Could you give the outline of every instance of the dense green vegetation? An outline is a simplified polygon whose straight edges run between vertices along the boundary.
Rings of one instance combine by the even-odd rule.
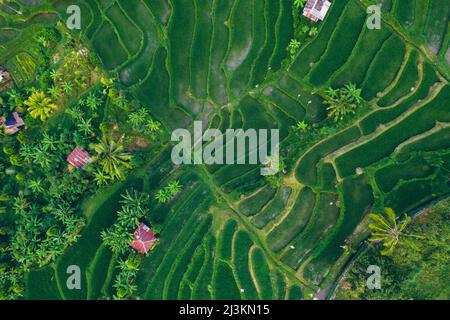
[[[0,116],[7,117],[16,110],[26,123],[15,135],[0,133],[0,299],[311,299],[334,284],[369,233],[368,213],[381,214],[389,207],[400,217],[450,193],[449,97],[448,30],[445,20],[450,9],[446,3],[430,0],[334,0],[325,21],[312,24],[302,14],[303,1],[265,0],[107,0],[76,0],[82,11],[81,30],[66,29],[67,8],[74,0],[16,0],[0,5],[0,64],[10,72],[15,86],[0,93]],[[281,171],[273,177],[261,177],[259,165],[174,165],[171,160],[170,131],[180,128],[192,129],[193,120],[203,121],[205,127],[225,129],[280,129]],[[361,292],[364,263],[375,260],[392,271],[392,285],[382,293],[391,298],[449,298],[444,288],[433,296],[426,285],[428,275],[434,281],[446,271],[441,261],[449,254],[435,236],[428,238],[421,254],[397,244],[396,249],[406,262],[410,257],[415,265],[409,269],[393,256],[364,255],[355,265],[355,274],[342,297],[380,298],[382,294]],[[135,227],[143,221],[155,231],[159,241],[147,255],[138,255],[129,246]],[[413,222],[409,227],[413,233],[442,232],[447,226],[448,205],[429,215],[436,224],[424,228]],[[373,3],[383,3],[382,30],[368,30],[366,8]],[[66,159],[76,146],[89,152],[93,161],[81,169],[68,166]],[[82,271],[81,290],[66,289],[67,267],[77,265]],[[422,282],[416,292],[412,289],[415,278]]]
[[[413,243],[406,243],[401,241],[389,256],[384,256],[380,254],[379,248],[381,244],[372,245],[358,257],[350,271],[342,278],[336,295],[336,299],[413,299],[417,300],[440,299],[448,299],[450,292],[444,280],[448,277],[449,270],[448,261],[448,236],[449,232],[448,217],[450,202],[446,201],[423,211],[420,216],[415,217],[406,230],[412,234],[420,234],[425,236],[418,238],[409,238]],[[366,286],[367,275],[366,270],[369,265],[378,265],[381,269],[381,289],[370,290]]]

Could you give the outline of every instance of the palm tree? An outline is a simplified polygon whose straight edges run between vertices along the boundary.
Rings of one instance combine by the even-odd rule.
[[[31,190],[35,193],[40,193],[44,192],[44,187],[42,185],[42,181],[38,179],[33,179],[29,181],[28,185]]]
[[[138,191],[134,189],[130,190],[132,191],[126,190],[125,194],[122,194],[121,196],[123,200],[121,200],[121,202],[124,206],[128,206],[130,207],[139,209],[143,209],[148,202],[148,195],[144,193]]]
[[[77,125],[78,128],[85,136],[92,135],[94,131],[93,130],[91,122],[92,118],[87,120],[81,117]]]
[[[122,172],[124,168],[131,168],[130,161],[132,156],[124,151],[124,147],[121,139],[117,141],[110,136],[103,136],[99,143],[91,146],[96,151],[97,155],[94,157],[94,161],[98,162],[102,167],[103,171],[107,174],[113,179],[118,178],[119,180],[122,176]]]
[[[65,94],[69,95],[71,94],[73,90],[73,86],[71,82],[67,81],[64,81],[62,85],[62,88]]]
[[[58,72],[55,70],[51,70],[50,72],[50,76],[54,83],[55,82],[59,79],[59,77]]]
[[[103,186],[107,184],[109,180],[109,176],[105,174],[105,172],[101,170],[98,170],[94,172],[94,180],[99,187]]]
[[[338,89],[334,89],[330,87],[325,90],[325,93],[327,97],[336,98],[338,97],[339,91]]]
[[[315,27],[311,27],[311,29],[309,31],[309,36],[312,37],[316,36],[318,33],[318,28],[314,26]]]
[[[86,99],[86,104],[91,111],[95,112],[100,104],[101,103],[100,99],[99,99],[94,95],[96,94],[90,93]]]
[[[300,42],[296,39],[292,39],[290,43],[289,42],[288,50],[290,54],[291,58],[295,58],[293,57],[297,54],[299,47],[300,49]]]
[[[154,133],[160,131],[161,129],[161,124],[157,121],[155,121],[151,119],[149,119],[146,126],[147,126],[148,131],[150,131],[150,133]]]
[[[309,126],[308,125],[305,121],[298,121],[296,125],[296,129],[303,132],[307,130]]]
[[[25,163],[29,163],[33,160],[34,156],[34,150],[31,144],[24,144],[22,145],[21,145],[19,153]]]
[[[117,96],[117,97],[113,99],[113,101],[118,107],[123,108],[125,107],[127,103],[127,99],[122,95],[121,95]]]
[[[42,136],[41,142],[43,150],[48,151],[56,151],[57,149],[57,141],[51,136],[46,132],[44,132]]]
[[[361,106],[364,101],[361,96],[361,90],[356,88],[355,84],[347,84],[344,88],[338,89],[329,88],[325,91],[326,99],[324,102],[324,104],[328,105],[327,109],[329,112],[328,116],[334,119],[335,122],[341,121],[349,115],[355,114],[357,109]]]
[[[369,240],[371,242],[382,242],[384,249],[380,251],[382,255],[391,255],[394,251],[395,247],[401,242],[407,243],[413,247],[415,247],[412,243],[406,240],[407,237],[412,237],[421,238],[418,236],[412,235],[407,233],[406,229],[411,221],[411,217],[405,216],[401,222],[397,223],[396,215],[392,208],[385,208],[385,216],[383,215],[373,213],[369,214],[369,217],[373,222],[369,224],[369,228],[373,231]]]
[[[46,169],[50,168],[51,164],[51,155],[40,146],[39,145],[33,147],[33,162],[40,166],[44,169]]]
[[[33,118],[38,118],[42,121],[46,121],[49,116],[58,108],[55,104],[53,104],[50,98],[41,92],[36,92],[31,95],[24,103],[28,107],[28,111]]]
[[[169,200],[169,196],[167,190],[165,189],[161,189],[156,193],[155,198],[159,203],[165,203]]]
[[[305,5],[306,1],[307,0],[294,0],[294,5],[297,9],[301,8]]]
[[[171,196],[172,197],[179,193],[182,187],[179,182],[178,179],[177,181],[171,182],[167,187],[168,192]]]
[[[50,87],[47,91],[47,92],[53,99],[57,100],[60,96],[60,91],[54,86]]]
[[[361,96],[361,94],[362,90],[357,88],[355,84],[351,83],[348,83],[344,88],[344,89],[347,93],[351,99],[352,99],[358,104],[362,103],[364,100]]]
[[[132,112],[128,117],[128,122],[132,127],[135,130],[140,130],[145,120],[142,117],[138,112]]]

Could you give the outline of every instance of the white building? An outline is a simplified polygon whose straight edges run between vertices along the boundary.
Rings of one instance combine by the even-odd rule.
[[[324,0],[308,0],[305,6],[303,13],[303,15],[309,19],[314,22],[316,22],[319,20],[323,21],[325,18],[331,5],[330,1]]]

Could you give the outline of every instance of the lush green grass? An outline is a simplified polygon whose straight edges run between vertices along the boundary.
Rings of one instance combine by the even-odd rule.
[[[240,291],[237,287],[232,271],[229,265],[221,261],[219,261],[215,267],[214,275],[212,284],[214,295],[214,300],[240,300]]]
[[[394,209],[395,212],[399,214],[406,213],[437,198],[438,196],[449,192],[449,187],[447,181],[440,179],[441,180],[433,179],[425,179],[423,180],[414,180],[406,182],[402,184],[391,192],[386,198],[385,203],[386,207],[390,207]]]
[[[303,49],[301,51],[292,65],[289,71],[295,76],[301,78],[305,77],[309,73],[312,64],[318,61],[323,53],[326,51],[328,42],[348,2],[348,0],[343,0],[341,1],[334,1],[326,20],[322,26],[321,26],[319,34]]]
[[[291,286],[290,288],[289,286],[287,297],[288,300],[300,300],[303,298],[302,289],[298,286]]]
[[[104,21],[96,33],[94,39],[92,40],[92,44],[94,48],[99,55],[106,69],[113,69],[124,63],[127,59],[128,56],[127,53],[121,44],[115,32],[113,27],[110,22]]]
[[[362,95],[366,100],[370,100],[377,96],[377,94],[383,91],[387,86],[393,82],[402,64],[406,49],[405,45],[397,35],[392,35],[384,44],[374,59],[362,84]]]
[[[432,174],[434,170],[422,157],[415,157],[410,160],[404,163],[395,164],[384,167],[376,172],[376,175],[375,175],[377,183],[381,190],[386,193],[391,191],[395,186],[403,180],[409,180],[415,178],[424,178]]]
[[[290,195],[292,191],[290,187],[282,186],[278,191],[274,198],[266,208],[252,218],[253,224],[258,228],[263,228],[268,223],[274,219],[282,212],[286,205],[289,199]]]
[[[62,298],[57,287],[54,270],[50,265],[48,267],[28,273],[26,277],[26,285],[27,289],[26,293],[25,298],[31,300],[59,300]]]
[[[145,0],[146,5],[150,8],[152,12],[157,18],[159,22],[163,24],[167,24],[170,14],[171,9],[170,6],[169,2],[168,2],[164,0]]]
[[[240,203],[239,208],[242,213],[247,216],[253,215],[260,211],[274,196],[276,192],[272,187],[266,186],[257,193],[249,198]]]
[[[430,87],[436,83],[438,79],[435,70],[428,63],[424,65],[424,74],[423,79],[418,89],[413,95],[402,102],[394,108],[388,108],[383,110],[379,110],[366,117],[360,121],[360,126],[364,134],[366,135],[375,131],[380,124],[385,124],[393,120],[399,116],[415,104],[427,97],[430,91]]]
[[[192,260],[188,268],[188,271],[184,274],[182,282],[180,283],[180,287],[177,298],[186,300],[190,298],[192,293],[192,287],[199,275],[206,258],[206,252],[203,244],[197,247],[192,258]]]
[[[392,34],[388,27],[383,24],[381,30],[369,30],[368,28],[364,28],[351,56],[347,63],[335,74],[331,80],[331,86],[335,88],[341,87],[349,83],[353,83],[360,86],[364,79],[370,65],[376,55],[388,37]]]
[[[324,239],[338,220],[339,210],[336,205],[337,198],[336,194],[330,193],[321,193],[316,201],[313,214],[305,230],[298,235],[290,244],[293,248],[293,250],[290,246],[282,257],[282,261],[296,270],[300,264],[315,247]]]
[[[344,154],[336,159],[336,165],[340,175],[344,177],[355,174],[355,170],[359,167],[363,168],[390,155],[399,144],[414,136],[430,130],[434,126],[436,121],[442,121],[446,122],[450,120],[450,114],[444,111],[446,103],[450,97],[450,87],[446,86],[434,100],[417,110],[394,126],[386,130],[376,137]]]
[[[211,225],[212,217],[209,215],[203,219],[203,220],[200,224],[196,229],[189,240],[185,245],[183,249],[178,252],[177,257],[165,281],[165,286],[163,295],[164,299],[177,299],[179,290],[180,283],[184,275],[187,271],[193,255],[195,251],[200,245],[204,237],[207,233]]]
[[[205,232],[205,224],[209,219],[209,215],[203,211],[209,204],[210,199],[204,198],[201,204],[197,203],[197,198],[191,198],[184,210],[171,221],[168,221],[162,232],[162,239],[159,245],[151,257],[149,257],[147,266],[143,272],[147,273],[152,272],[154,275],[151,281],[142,285],[148,285],[144,298],[151,299],[160,299],[170,294],[174,295],[173,298],[177,297],[175,291],[169,291],[167,281],[169,274],[174,274],[172,270],[173,265],[180,259],[180,252],[186,247],[193,252],[195,248],[194,244],[198,245],[201,239],[201,236],[196,237],[193,233],[199,234],[195,230],[197,229],[200,234]],[[180,265],[184,268],[187,266],[189,255],[182,257],[184,259]],[[189,247],[190,241],[193,241],[193,247]],[[171,243],[162,241],[170,241],[169,238],[173,239]],[[180,219],[187,219],[183,223]],[[177,277],[180,277],[178,272]]]
[[[344,252],[342,247],[346,245],[346,241],[365,215],[370,209],[374,200],[372,189],[366,176],[360,176],[353,179],[345,180],[342,185],[343,200],[343,209],[336,225],[330,233],[330,236],[323,240],[313,253],[313,259],[304,272],[305,277],[317,284],[320,284],[322,280],[327,274],[330,269]]]
[[[292,24],[287,21],[286,16],[291,16],[290,10],[283,7],[290,7],[285,5],[279,0],[274,0],[272,1],[265,1],[264,13],[266,34],[265,41],[263,48],[259,51],[258,56],[253,65],[252,69],[251,82],[248,84],[253,87],[265,80],[265,78],[269,70],[269,63],[272,56],[281,55],[283,52],[279,49],[283,46],[281,36],[288,39]],[[285,24],[288,28],[283,29],[283,34],[277,33],[277,21]],[[280,57],[276,57],[271,61],[277,63]],[[276,46],[278,40],[278,47]],[[276,64],[274,67],[277,68]]]
[[[205,261],[195,282],[193,288],[191,298],[198,300],[211,300],[212,298],[211,290],[212,278],[214,270],[214,254],[215,242],[214,237],[209,234],[206,238],[205,243]]]
[[[332,164],[328,163],[323,163],[323,164],[319,166],[319,176],[320,186],[323,190],[328,191],[332,191],[336,188],[337,182],[337,180],[336,173]]]
[[[304,229],[308,222],[313,211],[315,203],[315,195],[310,188],[304,188],[300,192],[292,209],[279,225],[278,225],[267,235],[267,241],[270,248],[275,251],[279,251],[283,248],[290,242]]]
[[[274,274],[273,278],[274,292],[274,300],[285,300],[286,294],[286,284],[285,279],[282,273],[280,272],[279,272]]]
[[[273,299],[273,289],[272,284],[271,273],[268,265],[266,259],[264,252],[259,248],[255,247],[251,252],[251,257],[250,255],[252,270],[253,270],[253,274],[257,283],[258,292],[261,299],[266,300]]]
[[[239,96],[245,91],[250,81],[252,66],[257,59],[259,52],[264,46],[266,34],[266,28],[264,16],[265,1],[251,0],[246,1],[238,1],[231,22],[234,28],[231,37],[232,45],[229,51],[228,59],[226,63],[228,70],[232,71],[230,82],[230,87],[232,95]],[[276,26],[272,23],[266,27],[273,28]]]
[[[250,300],[254,300],[258,299],[258,293],[252,278],[249,268],[249,253],[250,249],[253,245],[253,241],[251,239],[249,235],[246,231],[240,230],[235,234],[233,246],[233,264],[232,268],[237,276],[244,292],[243,294],[245,298]]]
[[[196,23],[194,38],[192,46],[190,82],[190,89],[195,96],[201,98],[206,98],[207,94],[207,86],[209,66],[209,52],[211,43],[212,31],[212,18],[210,14],[212,8],[213,2],[207,1],[201,1],[195,0],[197,22]]]
[[[415,89],[418,78],[418,71],[417,66],[418,62],[417,59],[418,55],[417,51],[413,51],[405,68],[396,86],[385,96],[377,103],[381,106],[386,106],[396,102],[401,98],[411,93]]]
[[[233,237],[235,233],[237,230],[237,224],[235,220],[228,220],[225,224],[222,231],[221,232],[220,240],[218,244],[218,249],[219,247],[218,253],[220,258],[223,259],[230,261],[232,257],[232,249]]]
[[[228,18],[231,12],[232,7],[234,3],[233,1],[215,1],[213,10],[214,14],[213,25],[213,35],[210,54],[210,70],[209,93],[212,99],[218,104],[225,105],[228,100],[226,89],[227,85],[227,80],[222,68],[222,63],[225,58],[227,51],[230,32],[226,25],[224,23]]]
[[[353,126],[319,143],[310,149],[307,153],[303,155],[296,170],[296,176],[299,181],[310,186],[317,184],[317,166],[320,160],[328,154],[358,139],[361,135],[357,126]]]
[[[269,88],[265,90],[265,94],[269,100],[273,102],[275,105],[293,118],[297,120],[301,120],[305,118],[306,113],[305,109],[299,102],[285,94],[278,89],[274,88]]]
[[[158,44],[158,40],[156,27],[153,23],[151,14],[143,2],[120,0],[120,5],[125,11],[129,17],[134,17],[133,22],[138,26],[141,31],[144,30],[143,38],[142,40],[143,48],[139,55],[134,59],[130,60],[124,68],[120,72],[119,77],[121,82],[125,85],[129,86],[145,79],[150,70]]]
[[[143,39],[143,35],[142,31],[138,29],[134,23],[128,18],[117,3],[115,3],[105,11],[105,15],[109,18],[112,24],[119,35],[121,40],[130,54],[133,55],[137,53],[141,47]]]
[[[396,16],[401,24],[405,27],[407,28],[411,26],[414,22],[415,18],[415,5],[417,1],[418,0],[404,0],[402,1],[397,1],[396,10]]]
[[[429,4],[428,17],[424,30],[424,34],[427,39],[429,48],[436,54],[439,53],[445,36],[448,31],[448,24],[450,12],[450,6],[446,4],[439,0],[429,0]]]
[[[112,259],[112,254],[111,250],[102,244],[98,249],[96,253],[94,258],[88,267],[86,276],[87,278],[88,291],[87,292],[87,299],[94,300],[102,297],[101,289],[106,280],[108,273],[109,263]]]
[[[354,1],[351,1],[344,11],[341,17],[341,20],[337,26],[329,42],[327,50],[316,65],[313,68],[309,76],[309,81],[316,86],[323,84],[330,78],[335,71],[345,63],[351,54],[360,34],[364,28],[366,28],[365,22],[366,18],[366,14],[359,4]]]
[[[190,76],[189,72],[191,49],[195,28],[196,19],[195,18],[195,7],[192,0],[179,0],[176,6],[173,7],[172,15],[169,23],[168,36],[170,49],[169,54],[169,64],[171,96],[180,104],[187,107],[189,102],[186,94],[189,88]]]
[[[319,94],[313,93],[308,90],[301,84],[296,80],[287,74],[288,75],[283,76],[278,83],[278,87],[284,92],[292,98],[297,100],[306,111],[305,120],[311,123],[315,123],[323,121],[327,116],[326,106],[323,103],[323,98]],[[287,113],[289,114],[290,108]]]
[[[415,152],[426,151],[434,151],[447,148],[450,148],[450,128],[446,128],[437,131],[418,140],[410,143],[404,146],[396,155],[397,159],[404,160],[408,158],[411,154]]]

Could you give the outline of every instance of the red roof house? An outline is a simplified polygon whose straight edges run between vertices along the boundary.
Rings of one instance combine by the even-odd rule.
[[[0,118],[0,124],[3,124],[5,131],[6,134],[11,135],[17,133],[25,124],[23,120],[17,112],[13,112],[11,115],[6,118]]]
[[[134,233],[134,239],[131,244],[132,248],[136,250],[138,252],[142,254],[147,254],[145,253],[149,252],[156,240],[156,238],[152,230],[148,227],[145,224],[141,223],[137,230]]]
[[[330,1],[324,0],[308,0],[307,5],[306,3],[303,13],[304,17],[305,16],[309,19],[314,22],[316,22],[319,20],[324,20],[331,5]]]
[[[78,147],[77,146],[67,158],[67,162],[71,165],[76,168],[80,168],[87,164],[92,162],[92,158],[90,156],[88,152],[81,148]]]

